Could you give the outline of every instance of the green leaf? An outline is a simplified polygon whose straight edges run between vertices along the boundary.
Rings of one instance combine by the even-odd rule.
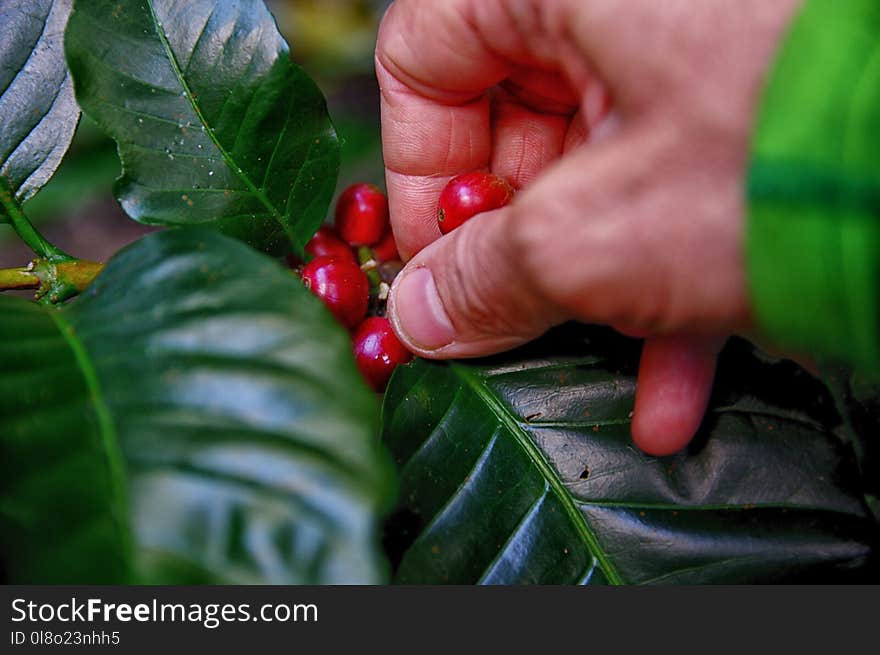
[[[880,441],[880,380],[877,376],[852,370],[837,363],[821,362],[822,376],[834,398],[838,409],[844,420],[839,432],[846,441],[850,443],[856,455],[861,475],[862,485],[869,506],[878,520],[880,520]]]
[[[8,581],[57,583],[90,582],[95,584],[128,582],[131,565],[130,539],[118,448],[111,429],[101,422],[103,405],[96,403],[93,373],[81,371],[78,360],[79,352],[74,350],[54,319],[60,314],[22,299],[0,296],[0,426],[0,558]]]
[[[76,128],[80,113],[74,98],[73,86],[62,52],[64,30],[73,0],[0,0],[0,118],[0,192],[6,199],[0,205],[0,224],[11,220],[3,206],[14,201],[19,206],[35,194],[52,176],[69,146]]]
[[[0,544],[8,578],[20,582],[277,583],[380,582],[385,571],[377,546],[376,519],[387,503],[390,470],[375,441],[378,407],[356,371],[347,334],[290,273],[265,256],[209,230],[171,230],[150,236],[118,254],[82,297],[62,309],[38,307],[13,298],[0,298],[0,356],[5,372],[0,379],[0,523]]]
[[[277,253],[304,245],[324,218],[338,173],[339,145],[321,93],[312,80],[291,61],[288,48],[263,0],[77,0],[68,26],[66,47],[79,101],[84,110],[117,141],[124,168],[115,191],[124,210],[139,222],[166,225],[208,224],[264,250]]]
[[[823,386],[792,365],[760,360],[741,346],[728,351],[704,430],[686,452],[664,459],[643,455],[630,444],[629,419],[633,406],[638,347],[631,341],[602,332],[555,333],[524,351],[480,362],[449,364],[421,361],[400,369],[391,383],[384,409],[384,438],[401,470],[401,504],[387,527],[386,544],[396,569],[396,581],[404,583],[729,583],[839,579],[860,575],[877,542],[877,530],[852,482],[857,477],[850,453],[824,426],[838,418]]]

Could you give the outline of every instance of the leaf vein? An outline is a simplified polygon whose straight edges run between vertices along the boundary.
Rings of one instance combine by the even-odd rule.
[[[545,479],[545,487],[543,492],[526,511],[515,526],[511,530],[510,534],[504,544],[493,559],[485,568],[483,573],[475,584],[479,585],[483,585],[488,577],[493,572],[497,565],[521,532],[532,518],[539,512],[548,495],[550,488]]]
[[[190,54],[185,67],[184,72],[185,75],[189,73],[193,58],[194,58],[199,45],[204,37],[209,23],[210,23],[216,11],[218,5],[216,2],[212,7],[200,31],[198,36],[191,49]]]
[[[603,551],[596,536],[577,507],[565,486],[558,478],[550,465],[520,425],[482,380],[463,366],[452,364],[452,369],[490,409],[508,430],[551,487],[561,503],[573,525],[587,545],[609,582],[613,584],[623,584],[623,580]]]
[[[204,116],[181,70],[175,54],[161,30],[157,30],[157,33],[176,76],[183,89],[192,108],[199,120],[206,128],[206,132],[233,173],[237,174],[269,212],[279,223],[290,239],[294,240],[291,232],[288,223],[271,202],[256,186],[250,178],[236,162],[219,141],[213,129]],[[154,21],[158,26],[159,22],[154,5],[154,0],[147,0],[147,6]]]
[[[55,91],[51,104],[32,127],[26,130],[22,136],[11,150],[3,163],[5,165],[12,161],[16,153],[21,147],[43,122],[51,112],[56,105],[64,86],[62,83]],[[17,198],[21,186],[15,192]]]
[[[0,98],[2,98],[15,82],[21,74],[27,67],[34,55],[39,49],[39,45],[45,35],[51,13],[54,3],[50,5],[46,17],[43,19],[40,33],[35,41],[27,58],[19,69],[6,86],[0,93]]]
[[[84,345],[77,337],[72,324],[65,318],[60,310],[49,308],[47,313],[72,352],[77,365],[83,377],[97,421],[103,452],[106,458],[111,484],[115,490],[111,513],[124,542],[128,553],[132,552],[132,537],[127,527],[126,513],[127,501],[127,486],[125,480],[124,464],[116,430],[111,413],[104,397],[97,372],[90,360]]]

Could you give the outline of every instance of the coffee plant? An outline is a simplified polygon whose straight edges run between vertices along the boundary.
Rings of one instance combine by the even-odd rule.
[[[830,389],[791,362],[771,359],[738,340],[723,355],[710,411],[698,437],[682,454],[657,459],[637,452],[629,440],[639,343],[598,328],[569,324],[518,351],[480,361],[437,363],[410,359],[382,316],[385,292],[399,264],[382,191],[365,184],[350,189],[336,206],[336,229],[323,225],[337,184],[341,148],[321,90],[294,62],[264,0],[0,0],[0,227],[13,230],[34,252],[33,260],[0,272],[0,290],[34,290],[35,299],[0,295],[0,572],[11,583],[531,583],[602,584],[865,581],[877,575],[876,427],[870,419],[873,394],[844,375]],[[162,227],[101,263],[78,258],[45,239],[28,218],[27,204],[60,167],[82,112],[115,141],[122,169],[114,195],[131,220]],[[470,216],[442,203],[441,221],[447,232]],[[510,199],[506,183],[487,200],[493,208]]]

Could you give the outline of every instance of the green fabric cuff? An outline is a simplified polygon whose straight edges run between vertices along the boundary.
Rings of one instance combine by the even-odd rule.
[[[747,269],[753,308],[759,328],[771,339],[784,346],[846,361],[866,369],[880,370],[880,4],[875,0],[808,1],[792,28],[769,79],[755,131],[748,183]]]

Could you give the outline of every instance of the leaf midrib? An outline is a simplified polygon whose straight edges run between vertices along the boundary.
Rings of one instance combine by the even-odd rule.
[[[207,134],[227,165],[236,176],[244,182],[250,192],[264,205],[271,215],[279,224],[292,242],[296,241],[288,222],[266,195],[263,189],[257,187],[251,179],[235,161],[223,145],[219,142],[213,129],[206,119],[196,101],[193,93],[188,84],[175,54],[166,38],[154,6],[154,0],[147,0],[146,4],[150,12],[156,33],[162,45],[176,78],[180,84],[192,109],[200,123],[204,126]]]
[[[46,312],[71,350],[78,368],[83,377],[97,422],[102,448],[110,478],[110,482],[113,493],[111,513],[119,530],[126,556],[129,561],[134,550],[132,536],[125,519],[127,511],[127,488],[124,463],[115,426],[95,369],[83,344],[76,335],[73,326],[58,309],[48,308]]]
[[[486,405],[510,433],[544,478],[559,500],[571,522],[587,546],[610,584],[623,585],[624,581],[604,553],[595,534],[577,508],[572,499],[546,459],[534,443],[522,429],[520,422],[515,418],[485,384],[483,380],[465,367],[452,363],[452,370]]]

